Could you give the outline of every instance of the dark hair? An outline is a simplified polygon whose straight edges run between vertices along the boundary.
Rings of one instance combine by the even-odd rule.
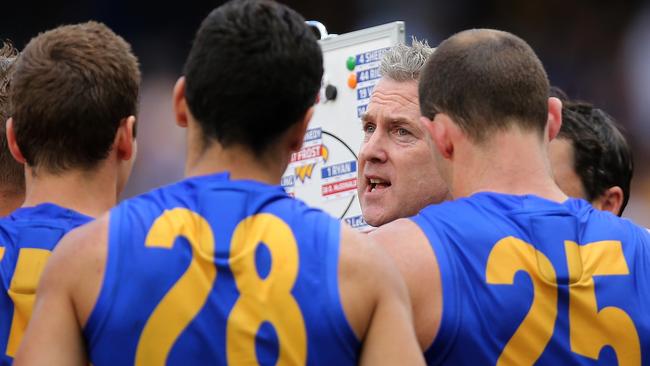
[[[24,171],[22,165],[17,162],[10,154],[6,138],[6,121],[12,114],[10,110],[9,95],[9,91],[11,82],[15,68],[15,62],[19,53],[17,49],[13,47],[11,42],[5,41],[0,49],[0,188],[20,192],[24,191]]]
[[[547,122],[549,82],[541,62],[527,43],[510,33],[492,30],[481,29],[461,32],[443,41],[429,59],[420,77],[419,90],[419,101],[422,115],[432,119],[436,113],[442,112],[450,116],[473,141],[482,142],[494,131],[507,129],[514,124],[528,130],[536,130],[542,135]]]
[[[570,140],[574,153],[574,169],[580,179],[588,200],[593,201],[605,192],[609,187],[618,186],[623,190],[623,202],[619,214],[621,215],[629,201],[631,180],[633,173],[633,162],[631,150],[622,132],[621,128],[610,115],[588,103],[584,102],[567,100],[565,95],[552,88],[551,95],[563,99],[562,124],[558,138]]]
[[[89,170],[108,156],[118,128],[124,118],[136,114],[140,81],[138,62],[132,52],[129,44],[103,24],[94,21],[81,24],[62,26],[38,35],[29,42],[18,59],[12,89],[13,116],[17,142],[28,164],[38,169],[42,168],[52,173],[58,173],[67,169],[80,169]]]
[[[214,138],[225,147],[235,144],[246,146],[256,153],[261,153],[291,126],[298,122],[315,102],[323,74],[322,51],[313,33],[299,14],[282,4],[263,0],[230,1],[212,11],[203,22],[197,34],[185,65],[186,85],[185,93],[189,108],[200,124],[206,141]]]

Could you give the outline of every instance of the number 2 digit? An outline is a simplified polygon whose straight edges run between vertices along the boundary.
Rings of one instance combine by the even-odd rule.
[[[137,347],[135,365],[164,365],[174,343],[205,303],[216,278],[217,272],[214,262],[215,243],[211,227],[203,217],[189,210],[182,208],[176,208],[164,212],[153,224],[145,241],[145,246],[171,249],[177,237],[182,236],[186,238],[190,244],[192,255],[192,259],[187,269],[180,278],[163,298],[149,318],[144,328]]]
[[[498,366],[513,365],[531,365],[541,356],[546,345],[551,339],[557,315],[557,299],[556,274],[549,259],[531,245],[513,237],[508,237],[498,242],[491,251],[487,263],[486,278],[488,284],[513,284],[515,274],[519,271],[525,271],[529,276],[533,284],[534,295],[532,304],[528,313],[514,334],[507,343],[497,362]],[[546,280],[551,281],[552,285],[544,282],[539,276],[535,276],[538,260],[540,268],[544,271]]]

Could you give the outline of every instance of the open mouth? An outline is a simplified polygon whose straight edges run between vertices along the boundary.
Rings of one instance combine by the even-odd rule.
[[[368,181],[368,188],[369,192],[372,192],[376,190],[381,190],[387,188],[391,186],[391,183],[382,179],[376,178],[369,178]]]

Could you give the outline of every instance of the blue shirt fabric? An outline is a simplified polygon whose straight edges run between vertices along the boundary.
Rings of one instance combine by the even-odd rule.
[[[570,199],[561,204],[530,195],[518,196],[493,193],[479,193],[470,197],[425,208],[412,219],[424,232],[436,255],[441,275],[443,298],[442,320],[436,339],[425,354],[429,365],[508,365],[523,364],[550,365],[650,365],[650,234],[630,221],[595,209],[584,200]]]
[[[91,361],[95,366],[121,364],[150,364],[165,363],[171,365],[202,364],[270,365],[281,359],[291,364],[304,363],[311,365],[351,365],[357,363],[360,346],[345,317],[339,297],[337,272],[339,252],[340,225],[337,220],[286,195],[282,188],[252,181],[230,180],[228,172],[187,179],[126,201],[110,212],[107,264],[99,298],[84,330]]]
[[[48,203],[44,203],[33,207],[19,208],[10,215],[0,219],[0,278],[2,289],[0,296],[0,346],[2,353],[0,360],[1,365],[10,365],[30,315],[35,298],[36,288],[48,257],[56,245],[65,234],[75,228],[92,220],[92,218],[72,210]]]

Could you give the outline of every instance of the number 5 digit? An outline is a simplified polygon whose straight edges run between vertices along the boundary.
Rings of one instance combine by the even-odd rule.
[[[610,345],[616,353],[619,365],[624,366],[641,364],[640,345],[638,334],[634,324],[628,315],[622,309],[612,306],[604,307],[599,312],[597,304],[593,276],[618,275],[629,275],[629,270],[619,241],[600,241],[581,246],[574,242],[566,241],[565,246],[570,277],[579,280],[570,286],[569,293],[569,314],[571,350],[576,353],[597,360],[602,347]]]

